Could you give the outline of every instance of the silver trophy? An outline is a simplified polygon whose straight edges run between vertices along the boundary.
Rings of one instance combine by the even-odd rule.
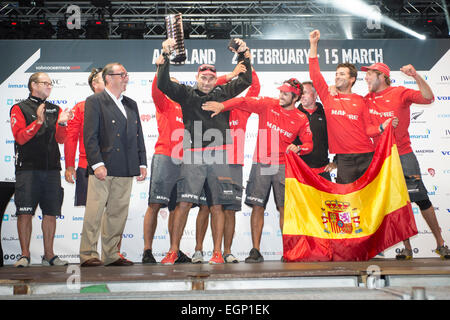
[[[170,57],[171,63],[176,64],[183,64],[186,59],[186,53],[184,43],[184,36],[182,18],[182,14],[176,14],[172,15],[169,15],[165,17],[167,36],[167,38],[171,38],[175,40],[176,43]]]

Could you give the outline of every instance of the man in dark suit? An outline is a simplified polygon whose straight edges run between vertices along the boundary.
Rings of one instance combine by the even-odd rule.
[[[147,165],[145,148],[141,123],[136,102],[121,94],[125,91],[129,79],[126,69],[120,63],[110,63],[103,68],[104,91],[88,97],[85,104],[84,131],[84,141],[88,163],[89,179],[87,200],[80,246],[80,262],[82,267],[104,265],[126,266],[134,264],[122,256],[117,247],[127,219],[133,176],[138,176],[136,181],[143,181],[147,174]],[[97,244],[101,225],[102,261],[98,259]],[[102,216],[105,209],[105,217],[102,224]]]

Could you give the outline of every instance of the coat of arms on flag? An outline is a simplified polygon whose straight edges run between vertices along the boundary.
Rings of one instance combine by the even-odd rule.
[[[395,144],[392,126],[390,124],[383,134],[378,144],[371,164],[363,176],[353,183],[347,184],[336,184],[325,179],[316,174],[294,153],[287,153],[286,158],[285,203],[283,237],[283,256],[286,261],[339,261],[368,260],[387,248],[416,234],[417,230],[396,144]]]
[[[360,217],[357,208],[351,208],[349,202],[343,202],[335,200],[326,200],[325,203],[325,208],[322,208],[322,221],[324,225],[324,232],[328,233],[332,232],[337,234],[341,234],[345,233],[347,234],[358,233],[362,232],[360,225]]]

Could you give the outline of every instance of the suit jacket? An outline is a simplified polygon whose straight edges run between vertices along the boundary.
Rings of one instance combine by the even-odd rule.
[[[124,96],[122,102],[126,110],[127,118],[126,118],[106,91],[87,97],[85,105],[84,126],[83,134],[88,164],[88,170],[90,174],[93,174],[92,166],[100,162],[104,162],[109,176],[128,177],[140,175],[140,166],[143,165],[147,166],[146,152],[142,128],[139,114],[136,102],[128,97]]]

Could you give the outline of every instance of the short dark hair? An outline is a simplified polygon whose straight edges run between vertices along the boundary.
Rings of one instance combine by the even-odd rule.
[[[113,73],[113,67],[116,65],[122,66],[121,64],[117,62],[112,62],[114,63],[110,63],[104,66],[103,70],[102,77],[106,86],[107,83],[106,78],[106,76],[109,74]]]
[[[350,77],[354,77],[355,79],[356,80],[352,83],[352,87],[356,82],[357,76],[357,69],[354,64],[348,63],[340,63],[339,65],[338,63],[337,69],[340,68],[347,68],[349,69]]]
[[[93,68],[88,78],[88,83],[93,92],[94,90],[92,83],[95,78],[98,74],[102,72],[103,69],[101,68]]]
[[[37,73],[33,73],[30,77],[28,81],[28,88],[30,93],[32,92],[32,88],[31,83],[33,82],[37,82],[38,79],[41,74],[46,74],[43,72],[35,72]]]

